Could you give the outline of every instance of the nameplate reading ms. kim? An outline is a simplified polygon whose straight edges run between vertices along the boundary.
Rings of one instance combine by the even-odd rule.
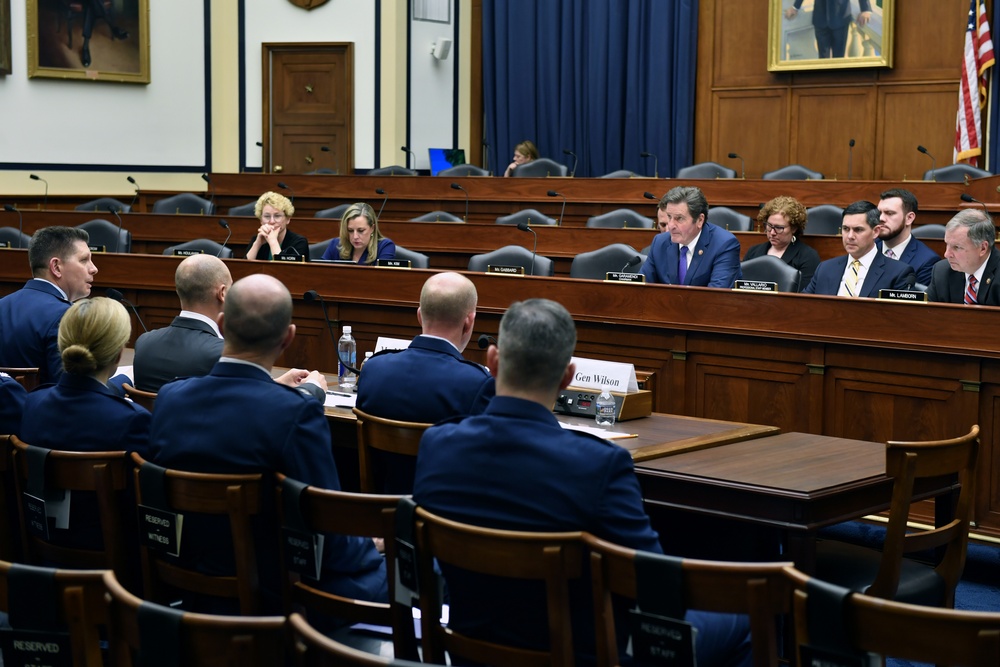
[[[411,260],[405,259],[377,259],[376,265],[380,267],[410,269],[412,265]]]

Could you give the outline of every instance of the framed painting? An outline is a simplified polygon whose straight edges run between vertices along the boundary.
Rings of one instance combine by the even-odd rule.
[[[10,74],[12,70],[11,41],[10,8],[10,0],[0,0],[0,75]]]
[[[894,0],[769,0],[768,71],[785,71],[882,67],[892,67]]]
[[[150,80],[149,0],[85,0],[73,2],[66,0],[27,0],[27,42],[29,78],[75,79],[147,84]]]

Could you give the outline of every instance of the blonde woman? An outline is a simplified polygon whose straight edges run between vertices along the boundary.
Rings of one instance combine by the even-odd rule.
[[[291,201],[283,195],[269,191],[261,195],[255,205],[254,213],[261,224],[254,239],[249,243],[246,253],[246,259],[268,261],[279,255],[292,256],[297,260],[309,257],[309,242],[305,237],[289,230],[288,227],[295,209]]]
[[[333,239],[322,258],[326,260],[348,260],[360,264],[372,265],[379,259],[393,259],[395,255],[395,245],[393,241],[381,235],[379,231],[377,217],[372,207],[368,203],[359,202],[350,206],[343,215],[341,221],[339,238]]]

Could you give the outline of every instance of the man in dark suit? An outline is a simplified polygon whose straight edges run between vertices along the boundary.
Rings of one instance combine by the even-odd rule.
[[[912,235],[912,226],[917,214],[918,204],[916,197],[909,191],[904,189],[890,189],[881,193],[878,208],[880,212],[880,222],[876,230],[877,235],[876,246],[886,257],[904,262],[914,268],[917,283],[928,285],[931,279],[931,272],[934,266],[941,258],[921,241]]]
[[[27,394],[26,390],[13,377],[0,371],[0,434],[9,434],[20,435],[20,426]]]
[[[850,0],[814,0],[812,19],[819,58],[845,57],[849,28],[853,18],[851,11]],[[859,0],[860,11],[856,21],[860,27],[866,25],[870,19],[872,10],[870,0]],[[804,0],[795,0],[793,6],[787,9],[784,14],[787,19],[794,19]]]
[[[842,217],[842,241],[849,254],[821,262],[817,269],[811,282],[802,292],[806,293],[855,297],[878,297],[880,289],[910,290],[914,285],[915,275],[912,267],[899,261],[885,257],[875,246],[876,232],[880,219],[880,213],[875,204],[867,201],[857,201],[845,208]]]
[[[89,296],[94,276],[98,270],[92,260],[88,232],[77,228],[53,226],[41,229],[33,234],[28,253],[29,263],[33,277],[20,290],[0,299],[0,366],[20,368],[39,367],[39,383],[53,383],[62,374],[62,362],[57,342],[59,322],[73,301]]]
[[[357,407],[368,413],[383,418],[415,422],[436,423],[446,418],[482,413],[494,392],[494,382],[488,371],[479,364],[466,360],[462,355],[470,340],[474,330],[478,297],[475,285],[466,277],[454,272],[443,272],[430,277],[422,287],[417,315],[422,331],[405,350],[382,351],[366,361],[358,380]],[[411,456],[383,457],[386,477],[383,491],[387,493],[411,494],[415,462]]]
[[[702,191],[696,187],[677,186],[667,192],[658,204],[657,223],[662,233],[654,238],[648,257],[640,271],[650,283],[731,288],[735,280],[741,278],[740,261],[740,244],[733,234],[722,228],[707,222],[708,204]]]
[[[575,324],[566,309],[552,300],[534,299],[512,304],[501,320],[497,345],[488,348],[487,364],[496,379],[496,394],[483,414],[447,421],[428,429],[421,440],[413,498],[419,505],[450,519],[493,528],[529,531],[586,531],[624,546],[662,554],[658,537],[644,511],[640,490],[629,452],[605,439],[561,428],[551,411],[560,389],[568,385],[576,370],[571,358],[576,342]],[[450,625],[461,632],[499,642],[534,648],[547,647],[546,611],[536,583],[504,579],[502,583],[453,568],[442,567],[450,597]],[[748,624],[745,617],[688,611],[687,619],[699,629],[696,647],[699,665],[749,664]],[[573,587],[574,637],[579,654],[593,654],[593,628],[587,586]]]
[[[955,215],[946,225],[945,238],[946,247],[945,259],[935,265],[928,290],[929,301],[974,305],[1000,306],[1000,287],[994,284],[999,280],[1000,252],[994,247],[995,229],[992,219],[979,209],[966,209]]]
[[[209,254],[196,254],[182,260],[175,271],[175,288],[181,304],[181,311],[169,326],[142,334],[135,343],[134,367],[135,386],[143,391],[158,392],[162,385],[178,377],[200,376],[208,374],[219,359],[223,349],[223,340],[216,321],[222,312],[226,294],[232,284],[232,276],[227,266],[218,258]]]
[[[321,401],[271,380],[272,364],[294,339],[295,325],[291,323],[293,301],[287,289],[274,277],[258,274],[236,281],[228,293],[221,322],[225,338],[223,355],[208,376],[178,380],[164,385],[159,392],[152,424],[150,455],[154,463],[170,468],[207,473],[267,473],[279,471],[296,480],[322,488],[340,490],[340,482],[331,449],[331,436]],[[384,601],[387,595],[385,566],[371,539],[327,535],[323,555],[322,585],[331,592],[357,599]],[[185,521],[181,559],[207,570],[231,571],[231,559],[225,559],[232,546],[219,536],[228,533],[214,523]],[[262,588],[274,612],[279,598],[277,528],[275,515],[267,513],[254,535]],[[315,371],[309,374],[309,381],[326,388],[325,379]]]
[[[83,44],[81,50],[81,64],[85,69],[91,65],[90,40],[97,19],[103,18],[108,24],[112,39],[124,40],[128,38],[128,32],[115,24],[113,5],[105,9],[104,0],[84,0],[84,17],[82,30]]]

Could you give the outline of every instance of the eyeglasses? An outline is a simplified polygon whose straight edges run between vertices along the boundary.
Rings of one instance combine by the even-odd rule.
[[[781,225],[774,225],[770,223],[765,223],[765,230],[769,232],[772,231],[781,234],[789,227]]]
[[[268,214],[261,214],[261,221],[266,222],[281,222],[285,217],[285,213],[280,213]]]

